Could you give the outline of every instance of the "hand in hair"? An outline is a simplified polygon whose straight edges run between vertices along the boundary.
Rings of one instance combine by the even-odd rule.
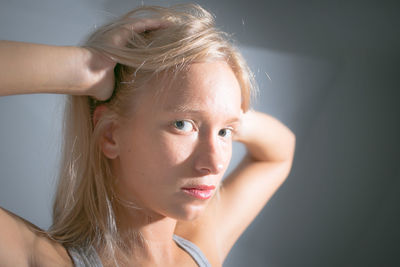
[[[91,86],[88,87],[88,95],[89,95],[99,100],[107,100],[112,94],[114,86],[114,68],[117,62],[114,58],[99,48],[105,45],[118,49],[122,48],[128,44],[130,39],[133,38],[134,34],[138,34],[168,27],[167,23],[158,19],[141,19],[128,22],[117,27],[114,25],[110,24],[110,29],[103,28],[101,33],[102,37],[94,41],[90,39],[86,43],[91,47],[86,47],[90,52],[91,54],[89,62],[89,73],[92,80]],[[99,40],[102,44],[98,45]]]
[[[168,22],[157,19],[144,19],[146,18],[138,20],[134,20],[130,23],[125,24],[121,26],[106,32],[105,36],[110,39],[113,45],[118,46],[125,46],[129,40],[129,39],[133,37],[133,32],[140,34],[140,33],[147,32],[168,27]]]
[[[53,93],[77,95],[89,95],[100,100],[106,100],[111,96],[114,86],[114,69],[116,62],[110,57],[101,51],[97,51],[83,47],[56,46],[10,41],[0,41],[0,96],[19,94],[48,93]],[[115,46],[125,46],[133,31],[139,33],[165,27],[160,21],[148,19],[144,19],[130,24],[122,25],[118,31],[113,30],[108,32],[105,36],[104,42],[111,40],[111,44]]]

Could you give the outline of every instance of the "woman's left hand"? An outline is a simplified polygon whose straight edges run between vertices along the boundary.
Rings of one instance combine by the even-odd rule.
[[[247,147],[249,154],[255,160],[260,161],[273,162],[291,160],[294,153],[295,138],[293,133],[283,124],[278,120],[270,115],[252,110],[250,110],[241,114],[240,126],[233,137],[234,140],[243,143]]]

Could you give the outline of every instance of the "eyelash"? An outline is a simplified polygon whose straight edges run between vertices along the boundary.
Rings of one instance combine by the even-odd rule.
[[[189,120],[177,120],[173,122],[173,127],[179,131],[188,132],[190,132],[196,129],[194,122]],[[234,133],[235,132],[233,128],[223,128],[218,131],[218,135],[224,138],[226,138],[227,137],[226,135],[229,131],[229,135],[228,137],[231,137]],[[192,127],[193,128],[189,131],[185,131],[181,129],[178,128],[177,123],[181,123],[183,122],[190,123]],[[224,131],[225,133],[225,135],[221,135]]]
[[[229,136],[230,137],[232,136],[234,131],[232,130],[234,129],[229,128],[226,128],[219,130],[218,135],[225,138],[226,136],[227,135],[223,136],[221,134],[222,131],[228,132],[227,131],[230,133]]]
[[[194,122],[193,122],[189,120],[177,120],[173,122],[173,125],[177,130],[182,131],[184,130],[178,128],[177,123],[181,122],[185,122],[189,123],[192,127],[192,130],[195,129],[195,125]],[[186,132],[185,130],[184,132]]]

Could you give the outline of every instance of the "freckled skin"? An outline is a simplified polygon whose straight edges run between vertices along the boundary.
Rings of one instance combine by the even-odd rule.
[[[119,146],[119,156],[113,160],[113,169],[117,178],[116,186],[121,198],[134,203],[139,207],[143,207],[153,216],[165,216],[181,220],[192,220],[199,216],[206,206],[209,200],[198,200],[182,192],[181,187],[193,184],[204,184],[218,186],[230,161],[232,140],[230,136],[220,136],[219,131],[230,126],[228,122],[231,118],[239,117],[241,110],[241,97],[240,88],[234,74],[228,65],[224,62],[193,63],[188,71],[163,91],[159,101],[155,102],[154,93],[150,90],[140,96],[140,103],[132,117],[117,130],[116,139]],[[188,120],[190,124],[185,124],[189,131],[178,129],[173,123],[178,120]],[[186,111],[182,112],[169,111],[168,107],[182,106],[195,112]]]

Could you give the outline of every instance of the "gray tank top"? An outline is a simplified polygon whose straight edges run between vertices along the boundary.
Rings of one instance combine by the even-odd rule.
[[[100,259],[96,251],[92,246],[87,249],[79,248],[73,248],[67,249],[74,263],[75,267],[103,267]],[[207,259],[200,249],[193,243],[183,238],[173,234],[173,238],[176,243],[180,247],[184,250],[192,257],[199,267],[211,267],[211,266]]]

